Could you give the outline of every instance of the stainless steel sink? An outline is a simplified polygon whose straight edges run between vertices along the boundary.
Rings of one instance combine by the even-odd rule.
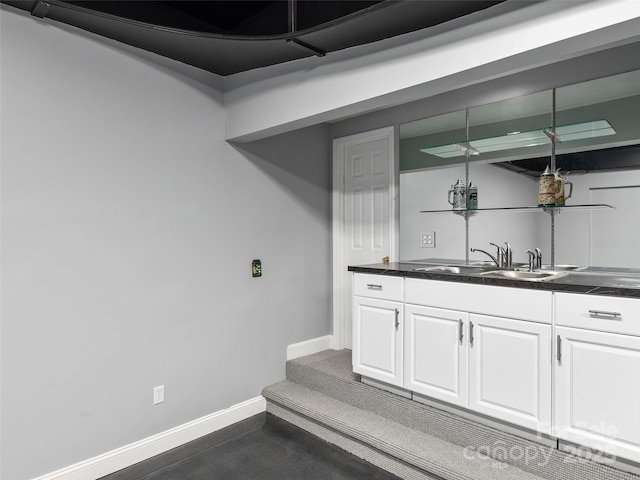
[[[490,267],[495,270],[496,265],[494,262],[490,261],[471,261],[468,266],[481,267]]]
[[[536,269],[540,271],[557,272],[563,272],[580,271],[586,268],[585,266],[568,264],[556,265],[551,270],[551,265],[542,265],[541,269]],[[513,263],[514,270],[523,271],[528,271],[528,265],[525,263]]]
[[[480,274],[495,269],[495,265],[491,266],[475,265],[453,266],[443,266],[437,266],[423,267],[415,268],[414,271],[430,272],[435,273],[469,274]]]
[[[556,278],[562,274],[561,272],[549,271],[535,271],[531,272],[529,271],[507,270],[495,270],[482,273],[482,276],[494,278],[504,278],[533,281],[541,281]]]
[[[554,265],[554,267],[552,270],[550,265],[542,265],[542,266],[541,270],[546,271],[557,271],[561,272],[578,271],[585,268],[585,266],[575,265]]]

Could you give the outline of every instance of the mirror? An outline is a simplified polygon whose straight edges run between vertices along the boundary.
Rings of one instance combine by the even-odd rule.
[[[548,264],[551,247],[551,216],[540,209],[488,211],[482,209],[512,207],[535,207],[538,202],[539,176],[551,162],[552,148],[551,136],[554,119],[554,91],[546,91],[400,125],[400,260],[411,260],[430,258],[465,258],[467,240],[464,217],[452,214],[446,193],[456,181],[468,177],[478,188],[479,214],[468,219],[468,245],[495,253],[489,243],[509,241],[514,253],[514,262],[527,262],[526,250],[540,247]],[[572,193],[565,208],[555,215],[555,264],[572,264],[615,267],[640,267],[640,249],[637,240],[640,230],[637,213],[633,207],[640,203],[640,86],[640,70],[555,89],[555,165],[567,179],[566,194]],[[436,232],[435,248],[423,248],[421,240],[423,232]],[[616,208],[577,208],[578,205],[610,204]],[[473,253],[471,259],[484,260],[484,255]],[[466,150],[456,145],[470,145],[474,151]],[[467,112],[469,124],[467,144],[466,128]],[[419,213],[426,210],[444,213]]]

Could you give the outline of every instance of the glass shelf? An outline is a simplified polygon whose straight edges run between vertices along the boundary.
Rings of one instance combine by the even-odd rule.
[[[585,204],[581,205],[549,206],[533,206],[511,207],[480,208],[472,210],[455,210],[451,209],[441,210],[424,210],[419,213],[425,213],[448,214],[453,213],[465,217],[473,216],[481,212],[498,211],[527,211],[531,212],[540,211],[549,211],[558,212],[564,210],[590,210],[611,208],[612,209],[616,207],[605,204]]]

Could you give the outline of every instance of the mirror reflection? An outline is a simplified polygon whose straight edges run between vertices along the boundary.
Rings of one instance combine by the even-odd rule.
[[[464,259],[466,251],[465,218],[451,214],[448,192],[459,179],[467,183],[471,181],[478,187],[478,215],[469,218],[469,246],[493,250],[488,244],[509,242],[513,250],[513,262],[527,262],[526,249],[540,248],[548,261],[551,248],[551,216],[538,208],[523,210],[484,210],[490,208],[535,207],[538,203],[540,175],[552,160],[552,139],[555,144],[555,161],[559,176],[564,179],[566,204],[555,217],[555,263],[616,267],[640,267],[640,248],[636,239],[640,233],[640,223],[634,207],[640,204],[640,78],[639,71],[558,88],[555,92],[555,116],[553,91],[546,91],[469,109],[467,138],[467,112],[462,111],[400,125],[400,259],[407,260],[434,258]],[[425,248],[421,240],[425,232],[435,232],[435,248]],[[580,205],[596,205],[607,204],[616,208],[575,208]],[[471,254],[473,259],[484,260],[480,254]],[[445,213],[419,213],[441,211]]]

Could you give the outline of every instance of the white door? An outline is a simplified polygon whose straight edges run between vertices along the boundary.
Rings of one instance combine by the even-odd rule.
[[[405,344],[404,348],[405,364],[405,377],[404,388],[425,395],[467,408],[467,338],[466,331],[469,315],[465,312],[432,308],[414,305],[405,305]]]
[[[559,337],[560,355],[556,359],[555,382],[555,406],[554,423],[556,430],[554,435],[598,451],[640,462],[640,338],[636,337],[561,327],[556,327],[555,332]]]
[[[401,320],[403,307],[403,303],[355,296],[354,301],[354,340],[355,338],[353,365],[354,372],[392,385],[402,387],[403,376],[402,371],[403,324]]]
[[[640,243],[638,239],[640,235],[640,223],[638,219],[638,206],[640,202],[640,186],[632,186],[628,187],[600,188],[590,190],[590,203],[612,205],[616,209],[595,210],[591,211],[590,238],[590,265],[598,266],[621,267],[635,266],[640,265]]]
[[[347,266],[380,263],[387,255],[393,261],[396,256],[397,235],[395,193],[395,167],[393,159],[393,127],[334,140],[334,286],[334,335],[336,348],[352,348],[352,328],[351,279]]]
[[[470,314],[469,349],[469,409],[513,423],[538,432],[550,434],[551,424],[551,326],[537,323],[510,319]]]

